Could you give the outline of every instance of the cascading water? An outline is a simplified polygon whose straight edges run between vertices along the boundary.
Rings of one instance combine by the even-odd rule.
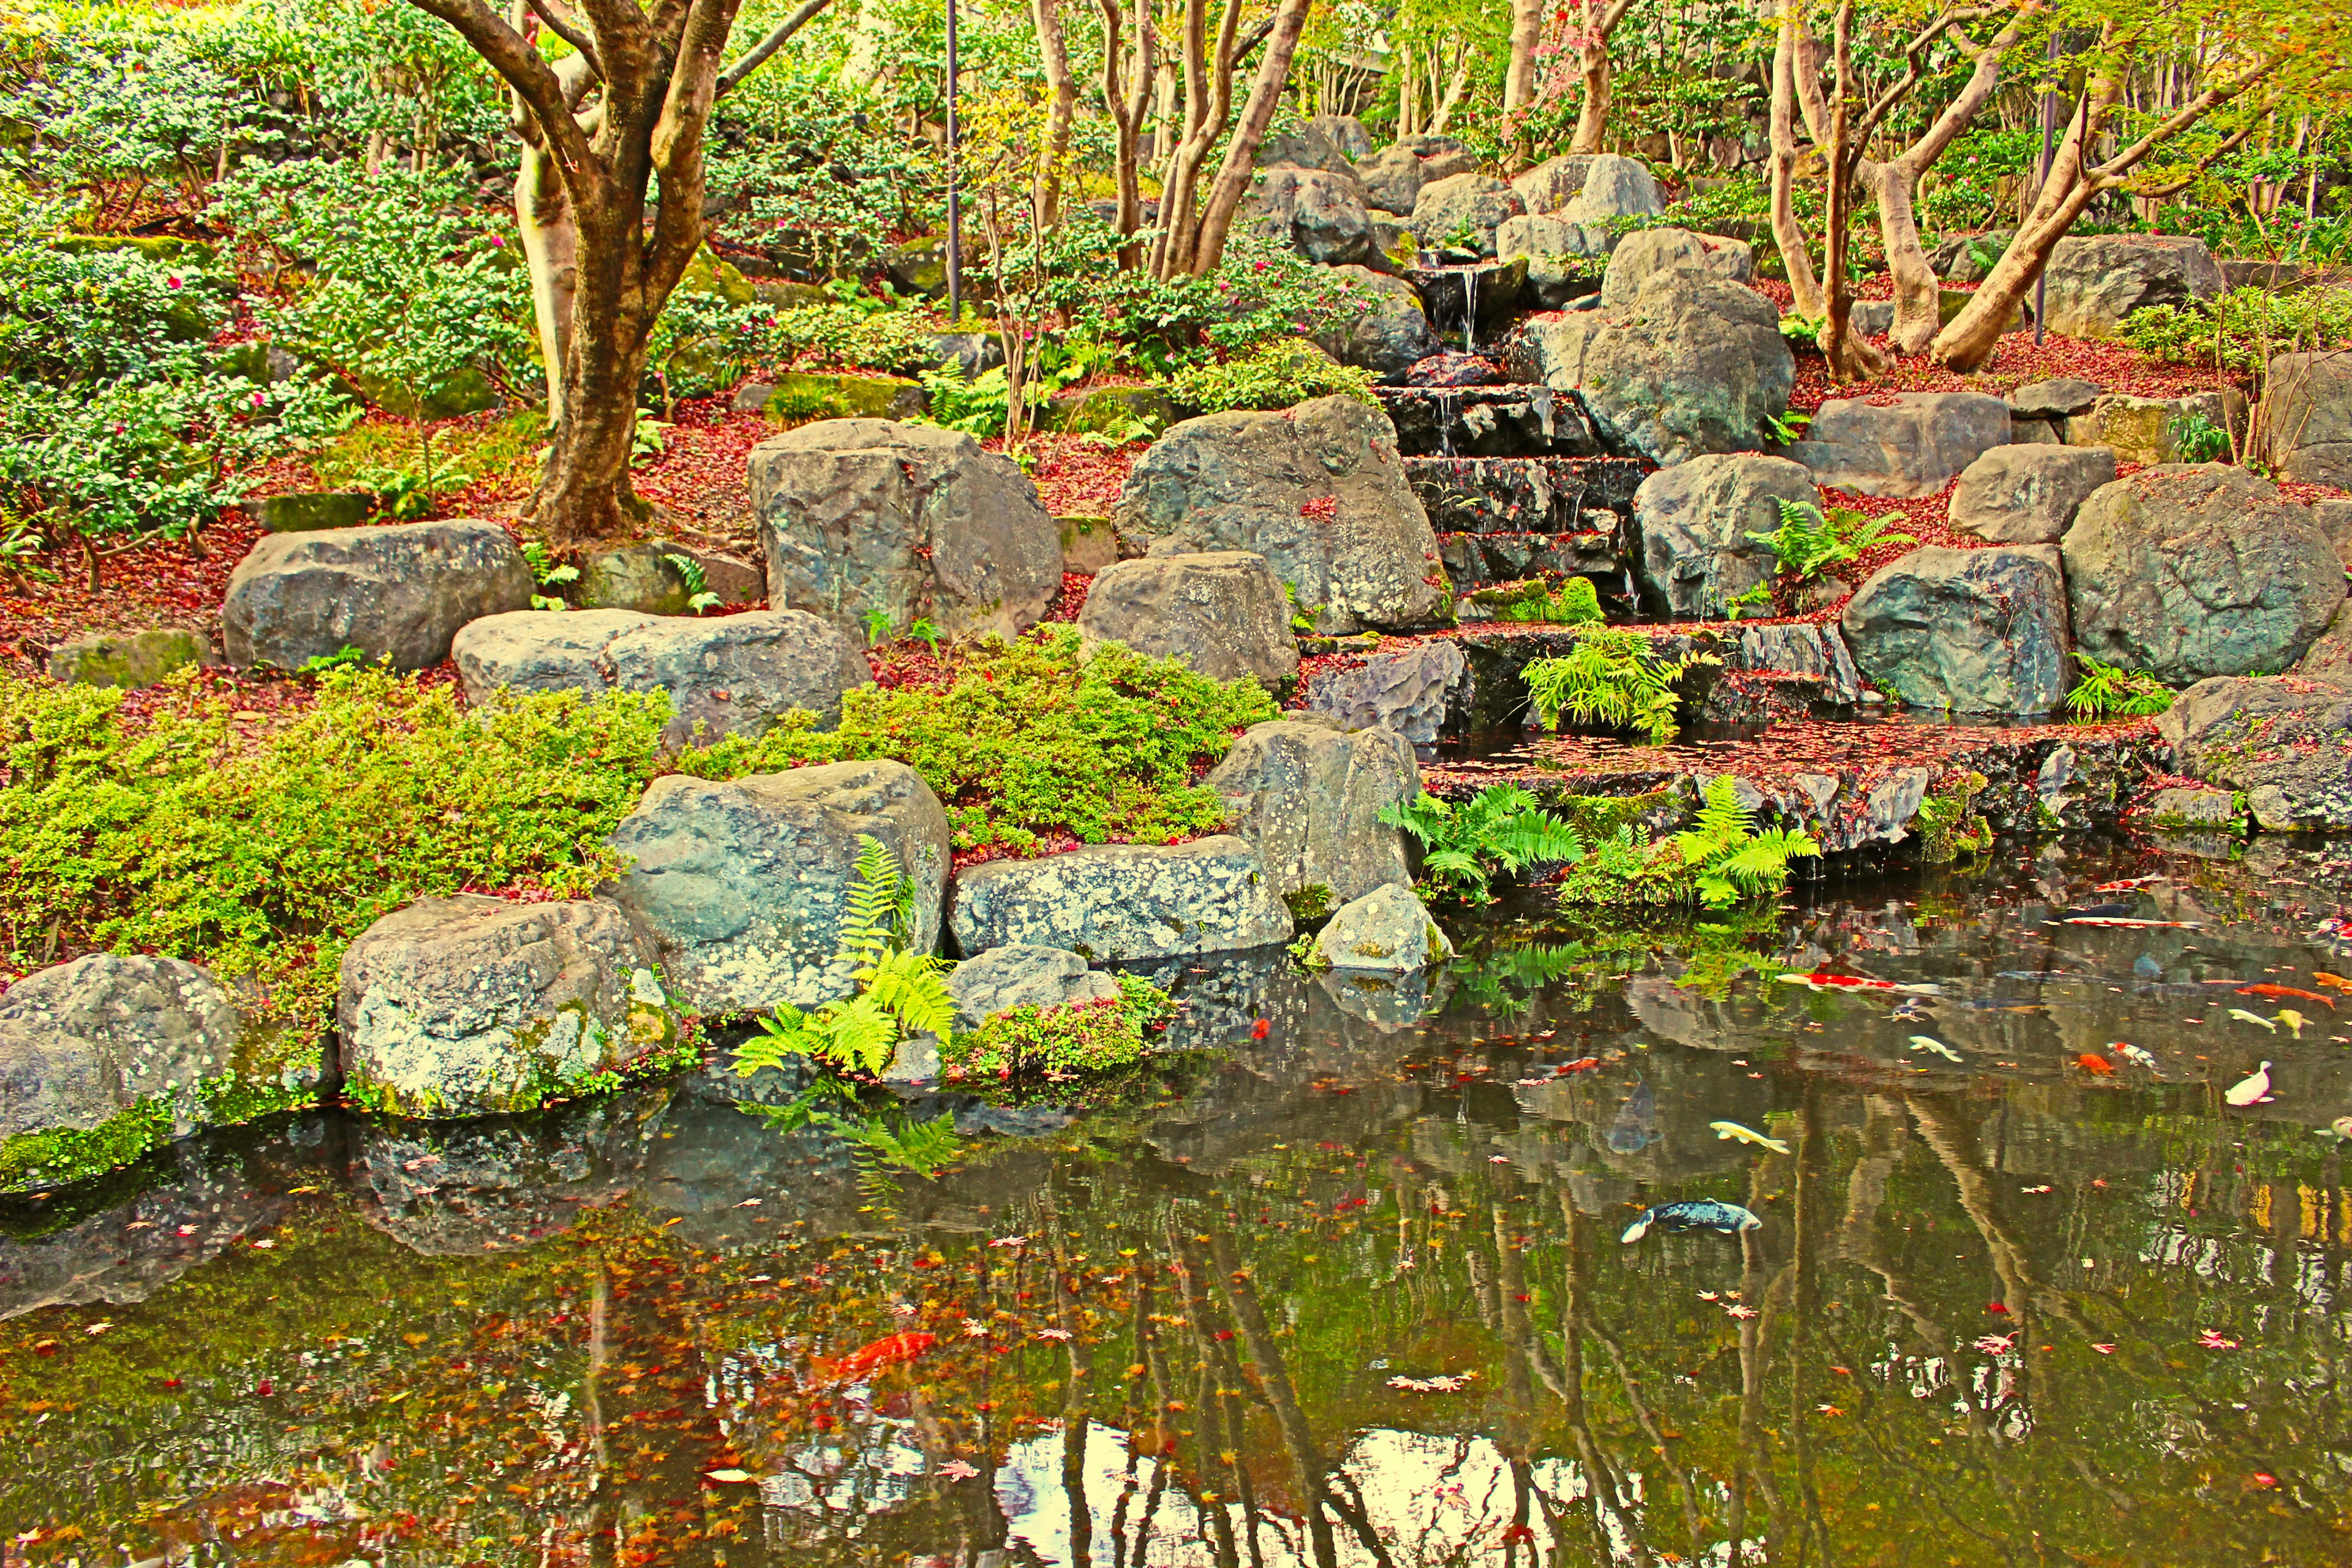
[[[1464,279],[1465,306],[1465,353],[1475,353],[1475,333],[1476,311],[1475,295],[1478,268],[1474,264],[1461,269]]]

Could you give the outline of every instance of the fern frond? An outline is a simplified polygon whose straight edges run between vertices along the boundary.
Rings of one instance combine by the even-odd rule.
[[[865,977],[866,997],[892,1016],[904,1034],[930,1033],[944,1036],[952,1026],[955,1007],[938,961],[929,956],[901,951],[886,954]]]
[[[901,928],[901,872],[896,855],[875,836],[860,834],[854,879],[845,892],[839,937],[841,953],[852,961],[854,970],[868,967],[898,943]]]
[[[815,1054],[836,1067],[877,1076],[887,1068],[900,1035],[896,1017],[869,996],[862,994],[830,1003],[811,1021],[810,1033],[815,1042]]]
[[[789,1061],[814,1054],[816,1046],[807,1033],[805,1016],[788,1004],[780,1004],[771,1016],[756,1020],[761,1033],[747,1040],[736,1050],[731,1067],[739,1076],[749,1077],[764,1068],[784,1067]]]

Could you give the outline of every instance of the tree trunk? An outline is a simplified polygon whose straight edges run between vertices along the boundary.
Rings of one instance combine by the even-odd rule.
[[[577,272],[578,234],[571,205],[552,161],[543,147],[525,142],[513,194],[520,239],[531,288],[535,320],[544,364],[550,425],[560,425],[564,417],[563,369],[568,356]]]
[[[1225,160],[1212,188],[1201,220],[1199,239],[1191,270],[1204,277],[1216,268],[1234,216],[1255,179],[1255,160],[1287,79],[1291,60],[1313,0],[1285,0],[1266,43],[1255,87],[1230,141]]]
[[[1612,95],[1612,70],[1606,37],[1595,38],[1589,35],[1579,49],[1584,95],[1570,152],[1577,154],[1598,153],[1602,151]],[[1595,7],[1588,2],[1587,17],[1593,16]]]
[[[1067,158],[1076,97],[1060,13],[1060,0],[1032,0],[1032,8],[1047,91],[1045,121],[1038,153],[1032,198],[1040,232],[1059,221],[1062,168]]]
[[[635,268],[610,265],[583,270],[575,296],[559,396],[566,414],[551,431],[551,447],[530,510],[559,546],[626,534],[644,521],[647,509],[635,495],[630,480],[638,394],[646,372],[647,331],[659,305],[648,312],[639,301],[643,291],[625,275]],[[625,256],[622,237],[590,232],[582,249],[591,255]]]
[[[1800,24],[1794,0],[1782,0],[1775,53],[1769,130],[1770,151],[1770,226],[1776,247],[1780,253],[1792,295],[1791,312],[1802,318],[1820,319],[1826,315],[1826,306],[1812,271],[1808,240],[1794,211],[1793,195],[1797,165],[1801,155],[1796,132],[1797,113],[1796,61]]]
[[[1515,121],[1532,108],[1536,82],[1538,52],[1546,9],[1543,0],[1512,0],[1508,58],[1504,84],[1503,108],[1505,134],[1522,159],[1527,134]]]
[[[1906,353],[1916,354],[1925,350],[1940,327],[1941,285],[1929,261],[1919,235],[1914,209],[1916,178],[1903,163],[1878,164],[1865,162],[1861,177],[1873,187],[1877,205],[1881,235],[1889,271],[1895,284],[1895,315],[1890,336],[1896,348]]]
[[[1139,151],[1141,129],[1150,103],[1155,70],[1151,0],[1135,0],[1132,60],[1123,65],[1119,0],[1099,0],[1105,28],[1103,86],[1106,107],[1114,123],[1115,179],[1118,205],[1116,226],[1124,242],[1136,234],[1140,223]],[[1118,257],[1121,270],[1134,270],[1141,262],[1140,246],[1123,242]]]

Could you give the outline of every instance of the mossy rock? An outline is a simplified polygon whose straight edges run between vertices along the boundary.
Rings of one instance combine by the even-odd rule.
[[[834,297],[820,286],[779,279],[764,278],[751,281],[754,297],[760,303],[778,311],[826,305],[835,302]]]
[[[139,689],[156,684],[178,669],[208,662],[213,655],[209,643],[194,631],[173,626],[132,632],[86,637],[59,646],[50,655],[47,671],[53,679],[103,688]]]
[[[947,292],[946,245],[943,237],[926,237],[891,247],[883,253],[882,264],[890,279],[900,290],[928,298],[944,298]]]
[[[402,417],[437,420],[454,418],[502,407],[505,400],[494,384],[478,369],[468,366],[437,387],[426,389],[420,398],[382,378],[361,374],[352,377],[369,404]]]
[[[1050,399],[1038,422],[1041,428],[1073,434],[1097,433],[1123,434],[1139,420],[1157,435],[1176,420],[1176,409],[1165,388],[1149,384],[1060,393]]]
[[[737,399],[737,407],[757,407],[778,424],[794,425],[824,419],[859,417],[906,419],[924,413],[928,402],[920,383],[908,378],[875,374],[796,373],[783,374],[759,397],[754,387],[746,387]]]
[[[356,527],[363,524],[374,505],[374,496],[362,491],[292,492],[243,502],[243,510],[268,532],[283,533]]]
[[[1121,557],[1119,542],[1111,518],[1087,515],[1070,515],[1055,518],[1060,535],[1065,573],[1091,576],[1117,563]]]

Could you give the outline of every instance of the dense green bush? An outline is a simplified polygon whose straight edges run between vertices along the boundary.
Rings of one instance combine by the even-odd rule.
[[[2214,300],[2191,300],[2180,306],[2148,307],[2132,311],[2126,319],[2122,336],[2133,346],[2175,363],[2225,366],[2231,370],[2260,372],[2271,354],[2294,349],[2336,348],[2352,345],[2352,288],[2315,288],[2285,295],[2249,287],[2232,289]]]
[[[0,679],[0,927],[13,964],[30,968],[68,949],[146,950],[192,959],[229,978],[247,976],[299,1037],[324,1026],[343,947],[373,920],[420,896],[534,886],[560,895],[582,892],[614,868],[602,841],[655,773],[665,700],[615,693],[588,702],[572,694],[502,698],[470,712],[451,689],[349,668],[322,677],[314,706],[271,729],[239,717],[233,698],[185,676],[168,688],[158,711],[136,727],[120,721],[121,691]]]
[[[1790,860],[1819,855],[1819,843],[1801,830],[1758,830],[1751,812],[1738,803],[1732,776],[1719,773],[1706,787],[1691,827],[1654,840],[1632,823],[1622,825],[1613,835],[1598,838],[1561,881],[1560,900],[1565,905],[1664,905],[1697,903],[1710,910],[1727,910],[1745,901],[1778,896],[1787,886]]]
[[[1169,995],[1137,975],[1116,974],[1120,997],[1047,1007],[1026,1004],[989,1019],[975,1032],[952,1037],[941,1053],[951,1076],[992,1076],[1010,1079],[1039,1075],[1058,1076],[1124,1068],[1141,1058],[1146,1047],[1144,1031],[1171,1014]]]
[[[1531,661],[1522,673],[1533,704],[1546,724],[1557,728],[1563,713],[1581,723],[1640,731],[1649,744],[1663,745],[1678,734],[1679,680],[1694,668],[1722,663],[1717,655],[1692,652],[1670,660],[1660,657],[1652,639],[1638,631],[1593,629],[1580,635],[1568,655]]]
[[[1210,413],[1238,409],[1281,410],[1317,397],[1341,394],[1371,404],[1372,373],[1339,364],[1311,342],[1287,339],[1259,346],[1236,358],[1184,367],[1169,379],[1169,393],[1180,405]]]
[[[865,687],[846,693],[839,729],[819,733],[808,716],[796,716],[756,742],[731,737],[679,759],[680,770],[712,778],[773,770],[808,762],[886,758],[905,761],[922,774],[948,808],[960,848],[998,844],[1021,852],[1037,847],[1040,834],[1066,832],[1086,841],[1166,841],[1217,828],[1224,818],[1221,799],[1192,783],[1198,768],[1224,755],[1238,730],[1276,716],[1273,702],[1253,681],[1213,681],[1173,661],[1148,658],[1113,643],[1085,649],[1074,626],[1041,626],[1014,644],[990,638],[949,651],[950,681],[943,689]]]

